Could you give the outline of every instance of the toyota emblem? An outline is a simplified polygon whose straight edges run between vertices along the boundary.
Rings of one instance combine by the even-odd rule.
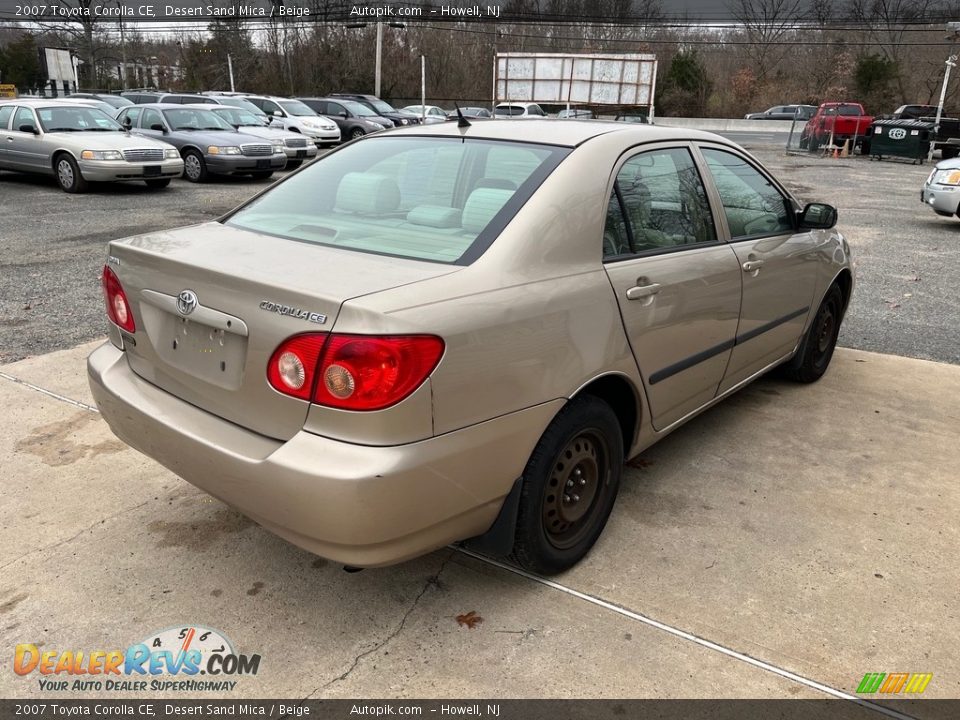
[[[177,298],[177,308],[181,315],[189,315],[198,306],[198,300],[197,296],[192,290],[184,289],[179,294]]]

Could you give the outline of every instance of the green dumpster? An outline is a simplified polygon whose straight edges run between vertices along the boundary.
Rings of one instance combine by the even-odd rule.
[[[864,149],[871,157],[882,160],[884,156],[908,158],[922,164],[928,154],[935,124],[913,120],[875,120],[869,130]]]

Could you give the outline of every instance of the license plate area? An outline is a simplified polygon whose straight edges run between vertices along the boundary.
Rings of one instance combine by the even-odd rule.
[[[198,379],[226,389],[237,390],[242,383],[247,344],[247,337],[197,322],[145,303],[141,307],[145,328],[158,358],[166,365]]]
[[[161,175],[161,166],[157,165],[153,165],[149,166],[143,166],[143,173],[144,177],[153,177]]]
[[[271,162],[269,159],[258,159],[255,166],[259,169],[269,169]]]
[[[305,158],[307,155],[307,151],[305,150],[297,150],[296,153],[296,158]]]

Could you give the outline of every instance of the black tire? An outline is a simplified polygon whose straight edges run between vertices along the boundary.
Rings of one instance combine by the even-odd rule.
[[[831,361],[836,345],[844,310],[844,294],[835,282],[828,290],[807,333],[804,337],[796,356],[784,366],[783,373],[786,377],[797,382],[810,383],[817,381],[824,375]]]
[[[364,130],[360,127],[356,127],[351,130],[350,135],[349,134],[350,139],[356,139],[362,137],[366,134]]]
[[[943,147],[941,150],[941,159],[951,159],[957,157],[958,153],[960,153],[960,149],[953,147]]]
[[[608,519],[616,498],[622,473],[624,456],[622,432],[617,417],[608,404],[592,396],[581,396],[568,404],[549,425],[534,450],[523,473],[512,559],[524,568],[539,574],[552,575],[572,567],[586,555],[599,537]]]
[[[145,180],[145,183],[148,188],[152,190],[162,189],[169,186],[171,182],[171,178],[162,178],[156,179]]]
[[[806,135],[801,135],[799,142],[799,148],[803,150],[808,149],[809,141]]]
[[[183,155],[184,164],[183,177],[191,182],[198,183],[206,181],[209,177],[209,173],[202,154],[195,150],[190,149],[186,151]]]
[[[811,135],[808,140],[808,148],[812,153],[818,150],[820,146],[820,142],[818,137],[815,135]]]
[[[274,171],[261,171],[251,173],[251,177],[257,180],[264,180],[268,179],[274,175]]]
[[[89,183],[84,179],[77,163],[73,157],[66,152],[62,152],[53,159],[53,166],[55,177],[59,186],[64,192],[71,193],[81,193],[86,192],[89,188]]]

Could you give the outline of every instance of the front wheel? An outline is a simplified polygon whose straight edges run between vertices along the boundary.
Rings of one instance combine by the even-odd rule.
[[[843,294],[837,284],[833,284],[827,292],[810,327],[801,344],[796,356],[784,368],[784,374],[790,379],[804,383],[811,383],[820,379],[825,373],[830,363],[835,349],[843,314],[844,304]]]
[[[54,165],[56,177],[59,187],[64,191],[68,193],[83,193],[88,189],[89,185],[87,181],[83,178],[81,172],[77,163],[72,156],[66,153],[62,153],[55,160]]]
[[[198,183],[205,181],[209,176],[205,161],[200,153],[194,150],[189,150],[183,155],[184,167],[183,173],[186,179],[191,182]]]
[[[350,133],[350,139],[357,139],[364,136],[366,133],[362,128],[356,127]]]
[[[523,567],[533,572],[549,575],[561,572],[573,566],[587,554],[600,535],[609,517],[618,492],[624,457],[622,432],[617,417],[608,404],[593,396],[581,396],[568,404],[550,424],[535,448],[524,470],[512,558]]]

